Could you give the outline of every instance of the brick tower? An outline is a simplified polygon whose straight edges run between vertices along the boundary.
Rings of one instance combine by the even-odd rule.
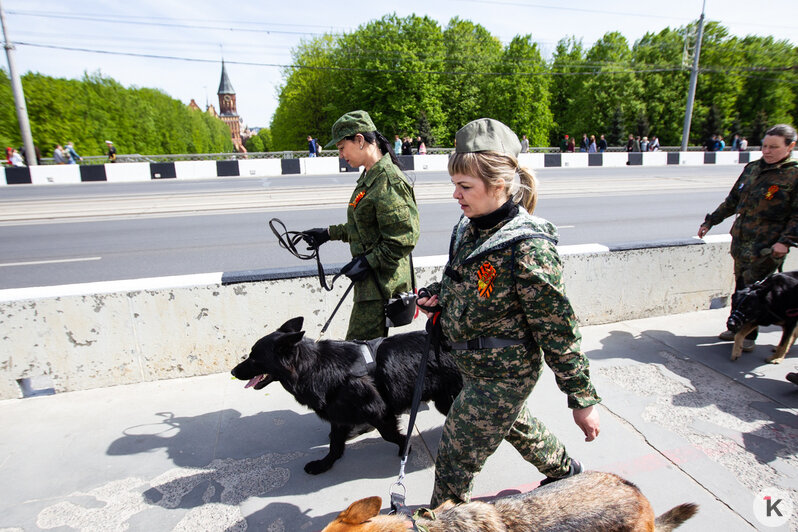
[[[217,92],[219,100],[219,118],[229,126],[231,131],[231,137],[235,150],[239,152],[244,151],[240,132],[240,122],[236,107],[236,95],[225,69],[224,61],[222,59],[222,68],[220,84]]]

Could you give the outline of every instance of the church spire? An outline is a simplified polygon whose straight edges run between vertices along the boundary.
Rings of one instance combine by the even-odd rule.
[[[222,61],[222,70],[220,83],[219,88],[217,94],[221,95],[224,94],[235,94],[235,90],[234,90],[230,81],[228,77],[223,58]]]

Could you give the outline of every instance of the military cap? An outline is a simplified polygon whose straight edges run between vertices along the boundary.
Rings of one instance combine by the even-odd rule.
[[[329,148],[334,146],[344,138],[359,133],[377,131],[369,115],[366,111],[358,110],[344,114],[332,125],[332,140],[326,144],[325,148]]]
[[[513,156],[517,158],[522,149],[517,136],[510,128],[498,120],[487,118],[481,118],[468,123],[457,132],[455,137],[457,153],[465,153],[491,151]]]

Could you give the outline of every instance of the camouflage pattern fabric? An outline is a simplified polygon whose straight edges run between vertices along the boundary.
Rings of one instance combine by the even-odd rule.
[[[362,173],[358,179],[347,209],[347,223],[329,226],[330,239],[348,242],[353,257],[364,255],[376,276],[372,275],[354,285],[355,307],[350,318],[350,329],[363,330],[362,326],[352,321],[375,324],[378,317],[384,323],[382,306],[387,299],[398,293],[411,291],[411,276],[408,256],[416,245],[420,233],[419,216],[413,189],[399,168],[392,163],[390,155],[386,154],[366,172]],[[379,301],[379,311],[376,315],[370,310],[360,309],[359,303],[366,301]],[[353,337],[348,339],[368,340],[375,337]],[[378,327],[370,325],[365,329],[376,331]]]
[[[542,369],[542,358],[538,355],[535,362],[527,361],[529,370],[523,377],[498,379],[474,377],[464,374],[464,387],[455,400],[446,419],[436,461],[434,489],[430,507],[435,507],[447,500],[458,502],[469,502],[474,478],[490,455],[496,450],[503,438],[512,444],[526,460],[547,476],[562,476],[569,471],[570,459],[563,444],[538,420],[531,415],[525,403],[535,384]]]
[[[384,308],[384,302],[381,300],[363,301],[356,303],[353,307],[351,312],[345,340],[369,340],[388,336],[388,329],[385,324]]]
[[[737,216],[731,230],[732,242],[730,251],[735,263],[735,277],[743,279],[748,286],[772,273],[783,263],[783,259],[773,259],[769,254],[770,247],[776,243],[781,243],[789,247],[798,246],[798,161],[789,158],[770,166],[762,159],[747,164],[725,200],[714,212],[706,216],[704,224],[710,227],[718,224],[731,215]]]
[[[525,402],[537,381],[544,360],[554,373],[558,387],[566,394],[569,408],[581,408],[596,404],[600,400],[590,380],[588,360],[580,350],[581,337],[573,310],[562,286],[560,259],[556,249],[557,233],[554,225],[519,208],[518,215],[489,230],[481,231],[463,217],[453,233],[447,273],[440,282],[428,287],[432,294],[438,294],[443,309],[440,318],[444,335],[449,342],[462,342],[479,337],[526,338],[525,344],[493,349],[457,350],[453,354],[464,379],[464,387],[447,417],[436,465],[436,480],[433,505],[441,498],[468,501],[473,477],[503,439],[507,439],[530,462],[548,476],[561,476],[567,473],[571,461],[563,445],[526,411]]]

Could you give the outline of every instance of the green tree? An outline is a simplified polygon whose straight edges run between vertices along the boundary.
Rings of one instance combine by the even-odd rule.
[[[442,136],[445,146],[452,146],[455,133],[468,122],[486,115],[485,111],[493,94],[490,89],[491,77],[488,73],[500,62],[503,52],[501,42],[490,34],[483,26],[456,17],[451,19],[443,33],[445,52],[445,70],[448,74],[441,77],[441,102],[446,115]]]
[[[592,70],[592,75],[586,80],[580,93],[576,95],[573,105],[578,114],[573,120],[573,126],[578,134],[601,134],[610,130],[616,108],[621,107],[624,116],[637,118],[641,112],[645,112],[645,104],[643,100],[643,85],[631,68],[632,55],[627,41],[619,32],[609,32],[597,41],[586,54],[585,62]]]
[[[543,146],[547,145],[554,123],[550,107],[549,81],[545,75],[546,67],[536,44],[532,42],[531,36],[515,37],[507,46],[498,65],[493,69],[499,74],[492,79],[488,91],[492,96],[486,109],[488,115],[505,123],[520,136],[527,134],[531,146]]]
[[[643,99],[650,126],[650,133],[657,135],[662,145],[677,145],[681,143],[681,136],[689,77],[688,69],[689,59],[684,57],[684,45],[687,29],[675,30],[667,28],[656,34],[648,33],[635,43],[633,50],[632,66],[637,71],[636,75],[642,84]]]
[[[565,133],[575,135],[577,118],[581,111],[575,107],[575,98],[583,92],[586,76],[582,75],[585,71],[583,47],[581,41],[572,36],[560,40],[553,55],[550,71],[552,79],[551,84],[551,102],[550,106],[554,121],[554,130],[549,140],[552,145],[557,145]]]

